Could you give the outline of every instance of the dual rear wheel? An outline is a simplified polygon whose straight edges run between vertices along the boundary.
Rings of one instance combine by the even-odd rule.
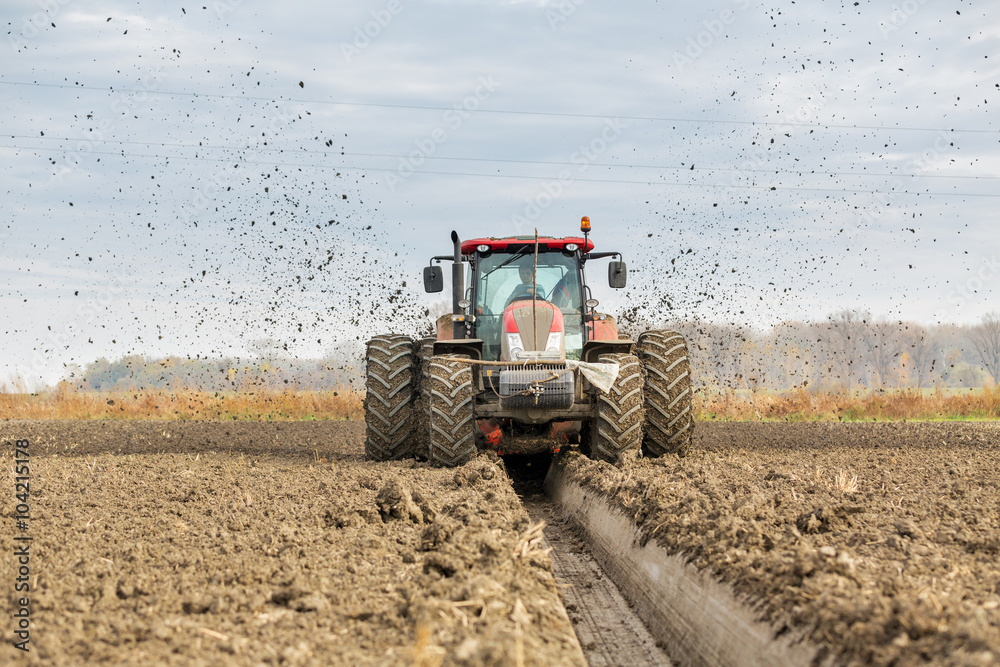
[[[368,460],[395,460],[413,456],[427,457],[434,463],[446,467],[461,465],[470,459],[475,452],[474,392],[471,369],[458,358],[449,356],[433,356],[433,339],[414,340],[407,336],[385,335],[372,338],[367,345],[365,416],[366,423],[365,456]]]
[[[365,404],[366,430],[365,453],[368,460],[391,460],[412,456],[425,456],[436,465],[447,467],[459,466],[473,457],[476,447],[475,390],[471,368],[460,356],[433,356],[433,338],[414,341],[407,336],[387,335],[375,337],[368,343]],[[620,371],[610,392],[596,396],[596,413],[582,447],[590,457],[621,465],[644,449],[648,455],[682,454],[688,449],[694,426],[691,408],[691,375],[686,343],[679,333],[667,330],[652,330],[639,335],[635,354],[601,355],[601,361],[618,362]]]

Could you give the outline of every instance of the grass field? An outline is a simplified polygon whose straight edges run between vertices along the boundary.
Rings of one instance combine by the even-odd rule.
[[[695,418],[699,421],[728,420],[743,421],[874,421],[927,420],[1000,420],[1000,386],[994,389],[932,390],[903,389],[882,391],[848,392],[811,392],[801,389],[783,392],[745,391],[699,392],[694,399]]]
[[[0,419],[126,419],[296,421],[363,418],[363,393],[352,389],[329,392],[289,390],[274,390],[231,392],[206,392],[197,390],[161,391],[80,392],[63,385],[57,389],[34,393],[0,386]],[[906,389],[881,392],[813,392],[797,390],[783,392],[755,391],[701,391],[695,394],[694,407],[696,421],[870,421],[929,420],[1000,420],[1000,390],[996,389],[955,390],[943,391]]]
[[[237,392],[207,392],[196,390],[168,391],[76,392],[64,387],[55,390],[36,393],[0,391],[0,419],[130,419],[291,421],[363,418],[363,394],[349,389],[328,392],[285,390],[272,390]]]

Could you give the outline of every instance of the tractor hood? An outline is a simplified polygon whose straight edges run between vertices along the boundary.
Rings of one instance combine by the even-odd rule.
[[[551,354],[557,359],[565,359],[565,342],[563,317],[560,309],[548,301],[536,300],[523,300],[513,302],[505,309],[503,317],[503,330],[501,356],[502,360],[516,361],[527,352],[543,352]]]

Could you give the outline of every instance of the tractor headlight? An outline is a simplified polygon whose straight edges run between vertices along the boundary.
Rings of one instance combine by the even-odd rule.
[[[507,345],[510,355],[511,360],[517,360],[519,355],[523,352],[524,346],[519,333],[507,333]]]
[[[547,339],[546,346],[546,352],[560,352],[562,343],[562,332],[550,332]]]

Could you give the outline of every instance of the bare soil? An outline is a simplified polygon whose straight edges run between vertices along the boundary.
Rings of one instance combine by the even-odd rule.
[[[1000,424],[909,423],[847,424],[716,423],[699,425],[690,454],[642,460],[625,470],[571,452],[557,459],[574,481],[604,494],[668,551],[685,555],[697,567],[726,582],[780,632],[803,634],[822,649],[818,661],[852,665],[995,665],[1000,660]]]
[[[360,422],[266,423],[99,421],[0,422],[0,449],[10,462],[15,438],[31,439],[32,652],[25,657],[6,641],[0,648],[0,663],[53,664],[472,664],[584,664],[537,527],[532,525],[500,461],[486,454],[455,470],[436,469],[414,461],[375,463],[362,461],[364,425]],[[997,424],[776,424],[700,423],[690,455],[645,459],[624,470],[570,453],[557,459],[577,481],[606,495],[661,545],[732,585],[764,618],[821,646],[824,658],[839,664],[915,665],[922,664],[987,665],[1000,663],[1000,431]],[[2,613],[8,620],[15,609],[14,560],[1,557]],[[6,518],[14,513],[13,480],[10,474],[0,507]]]
[[[583,656],[560,599],[538,527],[532,525],[498,459],[484,455],[455,470],[436,469],[416,462],[371,463],[362,460],[364,423],[128,422],[5,421],[0,426],[4,460],[12,461],[15,438],[31,441],[31,652],[26,656],[12,647],[6,621],[0,661],[50,665],[115,664],[253,665],[400,664],[584,664]],[[0,558],[3,618],[10,619],[15,607],[13,558]],[[0,509],[6,518],[14,515],[13,476],[8,475]]]

